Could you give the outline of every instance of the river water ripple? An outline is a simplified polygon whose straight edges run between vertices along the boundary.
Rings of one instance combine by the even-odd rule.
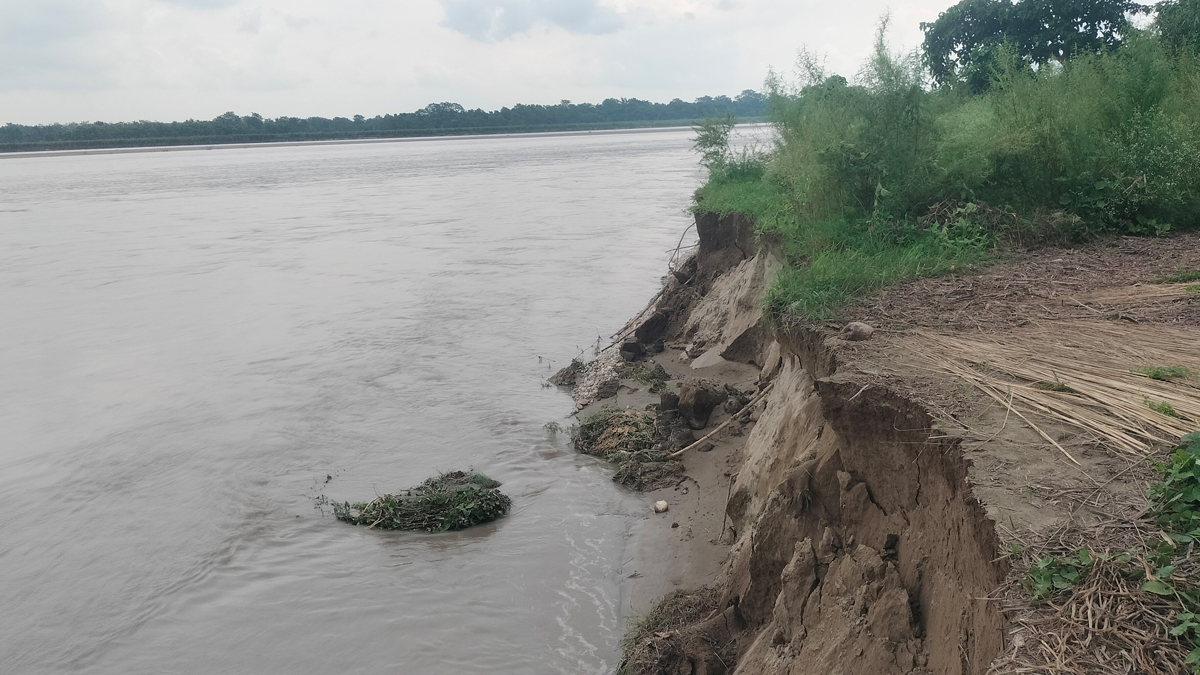
[[[687,224],[686,201],[700,179],[687,130],[645,133],[85,156],[0,159],[0,430],[0,673],[609,673],[615,665],[620,635],[618,572],[641,501],[611,484],[609,471],[542,429],[572,411],[567,395],[541,386],[550,372],[622,325],[657,289],[668,255]],[[438,471],[472,467],[502,481],[515,506],[509,517],[487,526],[453,534],[388,533],[351,528],[312,507],[315,495],[354,501],[414,484]]]

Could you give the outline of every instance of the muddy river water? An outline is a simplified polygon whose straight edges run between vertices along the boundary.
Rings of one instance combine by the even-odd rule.
[[[700,177],[687,129],[653,132],[0,159],[0,673],[611,673],[622,634],[618,572],[644,501],[612,485],[608,468],[572,453],[565,438],[542,428],[572,412],[569,396],[542,386],[549,373],[617,329],[655,293],[668,256],[689,221],[684,209]],[[503,482],[515,509],[498,523],[453,534],[387,533],[346,526],[313,506],[315,497],[354,501],[415,484],[437,471],[480,470]]]

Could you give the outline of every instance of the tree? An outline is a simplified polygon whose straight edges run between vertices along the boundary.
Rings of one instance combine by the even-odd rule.
[[[1131,29],[1130,14],[1149,12],[1150,7],[1130,0],[963,0],[944,12],[933,23],[923,22],[921,27],[925,34],[923,46],[926,63],[935,81],[944,85],[958,81],[965,71],[975,68],[973,79],[977,82],[981,65],[985,69],[997,56],[1004,44],[1020,61],[1040,65],[1052,61],[1064,62],[1077,53],[1106,51],[1119,45]]]
[[[1166,46],[1173,51],[1183,51],[1200,52],[1200,0],[1167,0],[1157,5],[1157,16],[1155,22],[1155,28]]]

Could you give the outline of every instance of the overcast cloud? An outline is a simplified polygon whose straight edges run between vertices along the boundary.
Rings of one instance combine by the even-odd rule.
[[[920,41],[919,22],[934,19],[950,0],[867,0],[837,4],[807,0],[344,0],[339,3],[311,0],[0,0],[0,122],[41,123],[60,121],[211,118],[230,109],[242,114],[347,116],[407,112],[441,100],[490,109],[517,103],[597,102],[608,97],[633,97],[663,101],[760,89],[769,65],[788,72],[799,46],[827,55],[831,70],[852,76],[868,52],[875,23],[891,4],[894,46],[913,47]]]

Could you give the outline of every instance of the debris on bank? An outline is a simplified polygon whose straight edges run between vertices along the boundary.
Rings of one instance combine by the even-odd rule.
[[[602,458],[618,467],[613,481],[641,490],[650,490],[675,484],[682,477],[682,463],[670,458],[656,430],[656,416],[653,412],[619,408],[609,405],[588,416],[570,431],[576,451]]]
[[[493,521],[506,514],[511,506],[511,499],[498,490],[500,483],[480,473],[453,471],[428,479],[419,485],[397,494],[384,494],[368,502],[333,504],[334,514],[338,520],[371,528],[440,532],[458,530]]]
[[[728,672],[726,665],[736,663],[734,643],[729,634],[730,612],[719,612],[722,591],[712,586],[689,591],[677,590],[663,597],[648,614],[634,622],[622,642],[624,656],[617,669],[618,675],[654,675],[660,673],[685,672],[676,669],[682,662],[695,668],[687,672]]]

